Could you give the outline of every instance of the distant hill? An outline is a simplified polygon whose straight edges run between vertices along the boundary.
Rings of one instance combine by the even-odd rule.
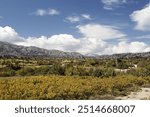
[[[0,55],[1,57],[5,56],[12,57],[10,56],[19,57],[40,57],[45,58],[43,57],[50,58],[89,58],[104,59],[108,59],[125,58],[146,57],[150,57],[150,52],[140,53],[125,53],[119,54],[107,55],[103,55],[91,54],[83,55],[79,53],[75,52],[65,52],[57,50],[47,50],[45,49],[32,46],[29,47],[21,46],[16,45],[5,42],[1,42],[0,40]]]
[[[82,54],[74,52],[65,52],[57,50],[48,50],[32,46],[29,47],[21,46],[16,45],[5,42],[1,42],[0,40],[0,56],[8,56],[23,57],[41,57],[56,58],[83,58],[84,56]]]
[[[95,58],[104,59],[114,59],[119,58],[117,59],[121,58],[119,59],[126,58],[143,58],[150,57],[150,52],[145,52],[141,53],[124,53],[109,55],[104,55],[98,56]]]

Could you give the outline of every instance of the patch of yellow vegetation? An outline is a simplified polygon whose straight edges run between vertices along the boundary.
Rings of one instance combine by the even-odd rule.
[[[36,100],[38,99],[42,100],[63,99],[90,99],[90,97],[93,97],[99,95],[100,97],[106,95],[116,96],[125,95],[129,94],[131,91],[135,91],[140,86],[146,85],[148,82],[149,78],[139,78],[131,76],[125,76],[127,77],[120,76],[112,78],[100,78],[92,77],[66,76],[32,76],[34,77],[14,78],[0,79],[0,99],[4,100],[7,99],[12,100],[23,99],[27,100],[28,99],[32,99]]]

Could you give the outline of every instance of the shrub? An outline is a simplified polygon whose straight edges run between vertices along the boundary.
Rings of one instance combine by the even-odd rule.
[[[0,79],[0,99],[38,99],[42,100],[53,99],[90,99],[91,96],[93,100],[96,97],[100,97],[98,98],[102,99],[102,97],[106,99],[107,97],[105,96],[115,96],[126,95],[133,91],[137,90],[138,86],[142,86],[146,84],[148,78],[139,78],[131,76],[121,77],[109,78],[105,78],[99,79],[101,78],[87,77],[83,77],[75,76],[77,77],[65,76],[41,76],[35,77],[36,76],[32,77],[20,78]]]
[[[34,68],[33,70],[31,67],[24,67],[26,68],[22,68],[22,69],[17,71],[17,74],[23,76],[30,76],[35,74]]]
[[[9,67],[4,67],[6,68],[1,68],[0,71],[0,77],[4,77],[15,76],[16,72],[15,74],[15,70],[13,70],[13,69]]]

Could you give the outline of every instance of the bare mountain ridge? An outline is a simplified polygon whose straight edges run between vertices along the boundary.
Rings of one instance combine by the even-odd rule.
[[[74,52],[65,52],[57,50],[48,50],[32,46],[29,47],[21,46],[16,45],[5,42],[1,42],[0,40],[0,56],[9,56],[24,57],[41,57],[56,58],[83,58],[84,56],[82,54]]]
[[[110,59],[123,58],[127,58],[144,57],[150,57],[150,52],[138,53],[124,53],[120,54],[106,55],[101,55],[91,54],[83,55],[79,53],[75,52],[65,52],[57,50],[47,50],[45,49],[32,46],[28,47],[15,45],[13,44],[11,44],[7,42],[1,42],[0,40],[0,55],[1,57],[5,56],[9,56],[12,57],[10,56],[21,57],[41,57],[45,58],[43,57],[50,58],[88,58],[105,59]]]

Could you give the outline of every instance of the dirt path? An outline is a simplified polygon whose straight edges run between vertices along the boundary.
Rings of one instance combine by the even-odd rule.
[[[118,97],[115,99],[124,100],[150,100],[150,88],[140,88],[142,89],[138,92],[133,92],[129,95],[124,97]]]

